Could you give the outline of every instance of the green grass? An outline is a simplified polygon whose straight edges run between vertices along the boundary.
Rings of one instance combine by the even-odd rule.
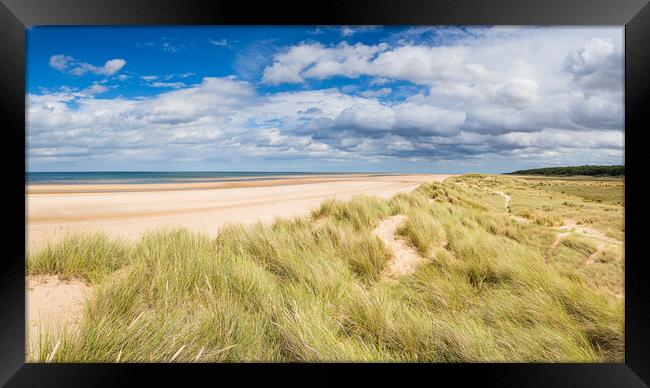
[[[29,361],[80,362],[140,362],[162,361],[191,362],[269,361],[434,361],[438,362],[497,361],[623,362],[623,302],[615,295],[622,282],[622,253],[610,247],[590,267],[581,262],[593,249],[593,243],[578,237],[565,240],[545,263],[544,256],[556,233],[544,223],[521,224],[511,219],[505,209],[503,198],[492,193],[497,190],[511,194],[513,212],[537,212],[549,204],[548,192],[532,182],[508,177],[469,175],[423,185],[410,194],[398,194],[389,200],[360,196],[347,201],[326,201],[308,217],[279,219],[269,225],[233,225],[222,229],[215,238],[176,229],[149,233],[135,243],[125,244],[100,236],[74,236],[27,257],[28,274],[46,273],[85,278],[92,283],[95,293],[78,330],[40,339],[38,351],[28,356]],[[384,218],[397,214],[404,214],[408,220],[398,231],[428,260],[413,274],[391,281],[381,275],[392,255],[372,231]],[[591,223],[594,227],[618,225],[618,213],[604,210],[613,205],[593,203],[579,197],[553,193],[552,205],[569,200],[580,206],[594,206],[596,217],[612,216],[614,220]],[[552,208],[551,215],[562,222],[563,212],[573,216],[573,207]]]
[[[567,179],[561,180],[554,178],[504,178],[494,187],[510,194],[512,198],[510,205],[513,214],[527,218],[541,226],[559,226],[567,219],[573,219],[579,224],[590,226],[600,230],[607,236],[622,240],[624,235],[624,212],[623,181],[604,181],[600,178],[584,179]],[[490,187],[486,181],[485,186]]]
[[[27,262],[27,270],[32,275],[56,273],[63,278],[70,278],[74,277],[83,278],[88,281],[97,281],[124,265],[128,261],[129,248],[121,241],[109,238],[106,234],[100,233],[84,234],[77,233],[64,236],[61,241],[47,243],[46,246],[33,255],[29,256]]]
[[[533,181],[540,188],[544,190],[579,197],[588,201],[616,205],[624,205],[624,183],[622,179],[612,178],[593,178],[585,179],[585,177],[569,177],[565,178],[523,178],[532,183]]]

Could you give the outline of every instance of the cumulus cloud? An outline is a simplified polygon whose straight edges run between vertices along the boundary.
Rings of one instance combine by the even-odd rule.
[[[378,97],[382,97],[390,95],[392,93],[392,89],[387,87],[386,87],[375,90],[366,90],[360,93],[361,96],[368,98]]]
[[[620,100],[610,100],[597,96],[591,96],[583,99],[579,99],[571,103],[570,108],[570,114],[573,122],[583,127],[590,128],[622,129],[624,122],[624,114],[622,104],[622,96],[619,97]]]
[[[447,135],[457,133],[465,122],[466,116],[465,112],[442,109],[443,108],[422,104],[405,103],[396,106],[396,121],[395,126],[403,131],[418,131],[426,134]]]
[[[301,82],[309,78],[321,79],[333,76],[355,77],[364,75],[405,80],[416,83],[429,85],[440,80],[463,80],[473,76],[478,77],[489,77],[489,72],[480,64],[466,63],[471,53],[468,47],[424,46],[414,46],[408,45],[390,49],[388,44],[367,45],[359,43],[353,45],[343,42],[333,47],[326,47],[319,43],[304,43],[293,47],[275,57],[275,62],[264,70],[263,82],[275,84],[286,82]]]
[[[76,76],[80,76],[89,72],[99,75],[111,76],[123,68],[126,63],[125,59],[113,59],[106,61],[103,66],[95,66],[91,64],[75,60],[73,57],[61,54],[50,56],[49,64],[51,67],[59,71],[68,73]]]
[[[68,67],[70,62],[74,60],[72,57],[61,54],[57,55],[54,55],[50,57],[49,61],[49,65],[53,68],[57,70],[62,71],[66,70]]]
[[[104,93],[105,92],[109,90],[109,88],[105,86],[100,84],[95,83],[85,89],[80,93],[82,93],[87,96]]]
[[[606,90],[620,90],[623,85],[623,69],[622,65],[623,61],[622,52],[616,49],[614,42],[610,39],[593,38],[583,46],[574,50],[567,54],[563,69],[569,73],[577,84],[587,89]]]
[[[276,85],[282,83],[297,83],[302,82],[307,78],[324,78],[336,75],[343,75],[349,77],[355,77],[362,74],[369,60],[379,52],[389,47],[383,43],[371,46],[361,44],[349,45],[345,41],[334,47],[326,47],[319,43],[307,44],[302,44],[291,48],[287,51],[275,57],[275,63],[264,69],[262,82]]]
[[[93,68],[90,70],[98,74],[111,75],[115,73],[121,69],[126,63],[126,61],[122,59],[113,59],[106,62],[103,67],[97,68]]]
[[[342,111],[336,120],[337,125],[341,127],[359,128],[363,130],[378,131],[383,131],[391,129],[395,122],[395,114],[394,110],[379,103],[369,102],[362,104],[356,104],[349,107]]]
[[[623,149],[622,40],[621,29],[539,29],[455,33],[452,43],[432,45],[414,38],[401,43],[351,44],[345,42],[329,45],[307,41],[278,51],[256,80],[245,81],[236,77],[205,77],[195,86],[181,82],[182,75],[145,75],[140,77],[148,86],[168,89],[150,97],[99,99],[106,87],[95,83],[83,92],[64,90],[28,95],[29,157],[40,161],[88,158],[110,158],[122,160],[167,160],[227,163],[249,160],[315,160],[334,163],[409,163],[413,165],[442,161],[492,160],[554,162],[579,161],[621,162]],[[274,85],[307,83],[332,77],[364,78],[348,87],[317,89],[274,89]],[[72,58],[62,55],[49,58],[51,67],[67,72],[82,66]],[[264,93],[257,92],[258,81],[265,85]]]
[[[558,129],[546,129],[541,131],[532,133],[522,132],[513,132],[505,134],[499,136],[497,141],[502,144],[519,148],[524,148],[533,147],[546,149],[564,147],[572,148],[576,147],[576,138],[574,132]],[[619,132],[609,131],[585,131],[580,140],[580,147],[596,149],[602,148],[619,149],[623,148],[623,134]]]

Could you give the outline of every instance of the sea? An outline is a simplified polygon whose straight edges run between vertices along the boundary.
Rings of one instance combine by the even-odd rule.
[[[247,181],[282,179],[287,176],[293,176],[298,177],[307,175],[354,174],[359,173],[341,172],[218,172],[176,172],[132,171],[126,172],[120,171],[118,172],[26,172],[25,179],[27,184],[33,185],[38,184],[136,184],[159,183],[210,182],[215,182],[235,180],[240,181]]]

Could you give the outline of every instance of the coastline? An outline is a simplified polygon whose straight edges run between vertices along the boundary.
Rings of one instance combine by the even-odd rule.
[[[347,199],[357,194],[376,195],[383,198],[388,198],[397,193],[411,191],[424,182],[441,181],[452,175],[429,174],[345,174],[341,175],[308,175],[297,177],[275,176],[253,181],[235,180],[212,182],[155,183],[147,184],[48,184],[26,185],[27,212],[26,217],[27,237],[26,245],[28,250],[36,249],[44,243],[69,232],[80,231],[103,231],[114,237],[135,240],[145,232],[152,229],[182,227],[214,236],[222,225],[237,222],[248,223],[272,221],[275,217],[288,217],[306,214],[328,198]]]

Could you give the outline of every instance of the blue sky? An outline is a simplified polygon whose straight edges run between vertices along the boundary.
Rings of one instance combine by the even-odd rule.
[[[27,31],[27,154],[29,171],[166,170],[191,171],[331,171],[502,172],[520,168],[574,164],[610,164],[623,162],[623,28],[338,26],[242,27],[34,27]]]

